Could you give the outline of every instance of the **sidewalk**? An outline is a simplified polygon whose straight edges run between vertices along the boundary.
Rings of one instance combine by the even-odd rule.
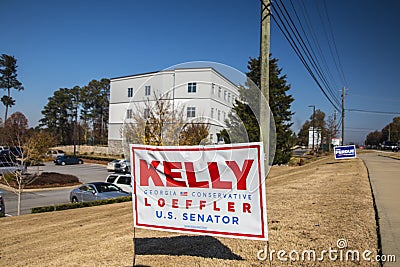
[[[372,188],[378,212],[382,249],[382,255],[395,255],[397,263],[385,263],[384,266],[398,266],[400,259],[400,213],[399,209],[400,197],[400,161],[395,159],[380,156],[375,153],[368,153],[364,154],[359,154],[359,158],[363,159],[368,169]]]

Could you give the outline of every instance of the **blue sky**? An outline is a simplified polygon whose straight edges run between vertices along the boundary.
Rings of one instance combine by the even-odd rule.
[[[248,58],[259,56],[260,2],[255,0],[214,1],[210,0],[196,1],[121,1],[88,1],[0,0],[3,25],[0,41],[0,52],[15,56],[18,61],[18,77],[25,87],[25,92],[11,92],[17,103],[10,112],[21,111],[28,117],[30,126],[36,126],[49,97],[58,89],[85,85],[92,79],[109,78],[163,69],[183,62],[201,60],[219,62],[245,72]],[[342,83],[327,52],[326,56],[334,81],[334,90],[338,97],[343,86],[347,86],[346,108],[396,112],[400,112],[400,93],[398,79],[400,72],[400,30],[399,1],[393,0],[374,1],[348,0],[326,1],[338,52],[347,83]],[[314,105],[329,115],[333,114],[333,108],[323,95],[272,20],[271,31],[271,54],[279,60],[279,64],[292,88],[290,92],[295,98],[291,109],[296,113],[293,117],[293,128],[296,132],[313,111],[307,105]],[[369,131],[381,129],[393,119],[394,115],[348,112],[346,116],[346,142],[362,142]],[[304,0],[316,31],[321,29],[318,14],[315,10],[317,0]],[[317,34],[321,39],[321,48],[327,49],[321,34]],[[0,105],[0,116],[4,117],[4,107]],[[291,1],[285,0],[288,7]]]

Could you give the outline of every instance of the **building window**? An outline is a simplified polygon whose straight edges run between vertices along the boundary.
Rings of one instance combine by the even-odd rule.
[[[215,95],[215,85],[216,84],[212,83],[212,89],[211,87],[212,91],[212,94]]]
[[[231,100],[231,95],[232,94],[228,93],[228,100],[226,101],[230,102]]]
[[[128,97],[133,97],[133,88],[128,88]]]
[[[126,118],[128,119],[132,119],[133,115],[132,109],[127,109]]]
[[[220,120],[221,116],[221,112],[222,111],[218,110],[218,120]]]
[[[212,119],[214,116],[214,108],[211,108],[211,114],[210,115]]]
[[[223,112],[223,118],[225,122],[226,116],[226,112]]]
[[[187,117],[190,118],[194,117],[196,116],[195,112],[196,114],[196,108],[194,107],[187,107]]]
[[[218,92],[218,97],[221,97],[221,93],[222,91],[221,87],[219,87]]]
[[[150,117],[150,109],[149,108],[145,108],[144,111],[144,118],[146,119]]]
[[[194,83],[188,83],[188,93],[196,93],[196,89],[197,83],[193,82]]]
[[[224,99],[226,102],[227,98],[227,91],[225,89],[224,94]]]
[[[151,86],[145,86],[145,96],[149,96],[151,93]]]

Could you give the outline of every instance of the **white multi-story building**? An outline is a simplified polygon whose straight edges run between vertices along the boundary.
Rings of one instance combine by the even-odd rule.
[[[110,79],[110,99],[108,140],[109,152],[115,154],[120,154],[123,152],[122,145],[123,137],[121,129],[126,121],[132,119],[132,115],[138,107],[145,107],[144,102],[154,100],[155,96],[167,95],[177,105],[184,106],[186,119],[190,120],[194,118],[199,118],[210,125],[209,134],[210,141],[213,143],[218,143],[219,132],[225,127],[225,120],[239,94],[237,86],[213,68],[179,68],[181,69],[165,70],[162,71],[115,78]]]

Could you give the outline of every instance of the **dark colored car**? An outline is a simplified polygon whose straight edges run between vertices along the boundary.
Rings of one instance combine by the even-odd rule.
[[[4,200],[1,194],[2,193],[0,190],[0,217],[4,217],[5,215],[5,207]]]
[[[15,158],[15,156],[12,152],[11,150],[7,149],[3,150],[1,150],[0,153],[0,157]]]
[[[94,182],[90,183],[84,184],[74,189],[70,193],[70,202],[87,202],[106,199],[130,196],[130,193],[127,193],[117,186],[111,183],[103,182]]]
[[[83,160],[77,157],[73,156],[58,156],[54,161],[55,164],[58,165],[66,165],[79,164],[83,164]]]
[[[21,158],[24,154],[24,149],[21,147],[15,146],[11,146],[10,149],[12,154],[17,158]]]
[[[396,146],[397,148],[397,144],[394,142],[388,141],[384,141],[381,146],[381,149],[384,150],[393,150]]]
[[[19,147],[12,146],[7,149],[4,149],[0,151],[0,156],[6,156],[16,158],[21,158],[24,152],[23,148]]]
[[[393,148],[392,146],[392,151],[394,152],[398,152],[400,149],[400,145],[399,144],[395,145]]]

